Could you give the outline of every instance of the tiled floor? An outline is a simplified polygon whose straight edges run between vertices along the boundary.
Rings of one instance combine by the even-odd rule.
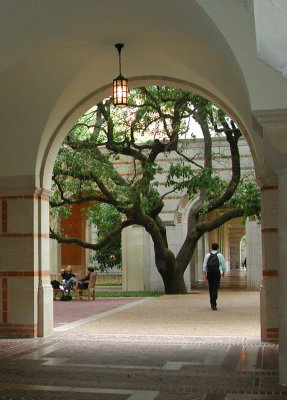
[[[88,399],[111,400],[172,400],[176,399],[219,400],[272,400],[287,399],[287,389],[278,384],[278,346],[274,344],[261,343],[259,337],[250,336],[251,329],[241,336],[209,336],[202,334],[198,336],[179,334],[176,327],[180,328],[178,321],[172,332],[167,330],[153,335],[153,331],[123,333],[119,323],[124,316],[127,325],[131,324],[136,309],[144,317],[147,325],[146,314],[150,308],[150,322],[157,308],[161,313],[164,303],[171,312],[174,302],[170,296],[165,299],[145,301],[131,299],[118,302],[107,300],[97,304],[85,303],[74,304],[74,320],[65,326],[63,312],[67,312],[66,303],[55,304],[55,334],[47,338],[15,340],[0,340],[0,399],[60,399],[81,400]],[[215,319],[223,318],[224,310],[221,315],[206,309]],[[84,321],[78,318],[85,310]],[[193,305],[200,310],[199,301]],[[207,330],[202,319],[203,332]],[[186,326],[190,322],[182,321],[182,325]],[[181,303],[176,298],[176,308]],[[186,300],[182,299],[183,308]],[[162,326],[166,323],[163,317]],[[95,315],[95,306],[98,310]],[[248,303],[250,307],[250,297]]]

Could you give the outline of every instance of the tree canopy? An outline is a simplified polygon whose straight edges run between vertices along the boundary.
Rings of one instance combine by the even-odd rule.
[[[111,99],[105,99],[87,112],[74,126],[68,134],[59,153],[54,167],[53,180],[53,195],[49,203],[55,215],[63,216],[69,214],[72,204],[88,204],[88,220],[102,227],[99,231],[97,243],[89,243],[77,238],[67,238],[63,232],[50,229],[50,236],[62,243],[73,243],[97,251],[110,245],[112,240],[116,240],[124,228],[136,224],[142,226],[150,234],[154,244],[156,266],[163,279],[166,293],[185,293],[186,289],[183,278],[183,274],[189,263],[198,241],[204,233],[217,228],[229,220],[238,217],[260,218],[260,208],[259,191],[254,181],[254,177],[242,175],[238,142],[242,134],[236,123],[221,110],[207,100],[193,93],[170,87],[149,86],[135,89],[130,92],[129,108],[113,108]],[[189,211],[187,234],[177,255],[169,249],[166,231],[166,227],[161,218],[166,196],[178,192],[187,193],[193,204]],[[220,156],[213,151],[214,138],[219,138],[227,142],[229,151],[223,158],[227,159],[231,170],[222,177],[214,166]],[[196,152],[190,153],[188,143],[194,139],[190,124],[193,119],[199,124],[202,134],[202,147]],[[165,157],[168,167],[165,189],[159,189],[157,176],[162,173],[162,165],[159,161],[161,157]],[[216,218],[209,220],[204,216],[217,209],[225,209]],[[119,160],[127,160],[128,170],[122,171],[117,164]],[[111,214],[108,222],[101,225],[101,212]],[[171,154],[176,154],[176,161],[172,158]]]

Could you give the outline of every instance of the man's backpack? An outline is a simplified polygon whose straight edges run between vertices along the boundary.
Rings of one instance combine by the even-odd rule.
[[[210,253],[210,255],[207,261],[207,272],[212,273],[218,272],[220,271],[219,266],[219,260],[217,254],[218,253]]]

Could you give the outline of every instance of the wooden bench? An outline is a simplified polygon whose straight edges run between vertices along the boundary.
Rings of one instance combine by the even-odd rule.
[[[93,300],[95,300],[96,288],[96,284],[97,274],[98,273],[94,272],[92,274],[91,272],[90,278],[87,282],[86,280],[85,283],[88,283],[88,287],[85,289],[80,288],[79,285],[80,282],[76,282],[76,284],[73,290],[74,290],[75,294],[75,299],[78,300],[82,300],[86,295],[87,299],[87,300],[91,300],[91,296]]]
[[[63,294],[64,293],[63,291],[59,289],[54,289],[53,287],[53,299],[56,300],[58,296],[60,298]],[[50,279],[51,281],[55,280],[59,282],[61,285],[62,278],[60,274],[52,274],[50,275]]]

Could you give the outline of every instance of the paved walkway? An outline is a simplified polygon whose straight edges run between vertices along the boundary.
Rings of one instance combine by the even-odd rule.
[[[212,311],[209,307],[208,295],[206,290],[196,290],[187,295],[164,296],[155,298],[133,299],[124,298],[116,299],[109,299],[100,298],[93,302],[64,302],[55,302],[55,322],[56,332],[65,329],[69,329],[85,322],[84,326],[75,331],[80,332],[90,332],[107,335],[111,333],[142,335],[175,335],[194,336],[259,337],[260,333],[259,298],[259,292],[233,291],[221,290],[219,295],[217,311]],[[82,318],[93,315],[95,313],[95,322],[86,323],[87,320],[77,321]],[[71,322],[76,321],[71,325],[65,325],[61,328],[58,327],[61,322]],[[100,313],[109,310],[114,310],[107,313]]]
[[[98,299],[94,302],[80,301],[64,302],[54,301],[55,325],[54,334],[46,339],[0,340],[0,399],[56,399],[82,400],[87,399],[110,400],[172,400],[176,399],[225,400],[268,400],[287,399],[287,388],[278,385],[278,345],[259,342],[259,293],[220,290],[218,310],[213,312],[209,307],[207,290],[199,290],[185,296],[164,296],[159,298],[131,299]]]

